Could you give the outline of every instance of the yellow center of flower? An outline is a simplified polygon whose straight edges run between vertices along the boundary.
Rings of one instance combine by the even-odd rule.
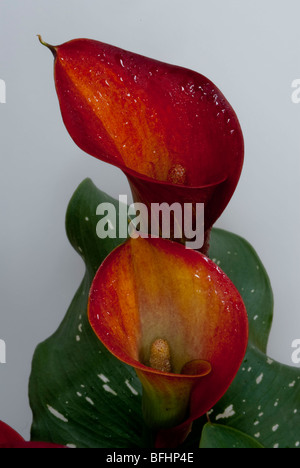
[[[164,339],[159,338],[154,340],[151,346],[150,351],[149,366],[153,369],[163,372],[173,373],[171,362],[171,355],[170,348],[168,342]],[[208,375],[211,371],[211,364],[204,360],[199,359],[195,359],[185,363],[182,368],[180,372],[181,375]]]
[[[167,341],[159,338],[154,341],[151,346],[149,363],[151,368],[164,372],[172,372],[171,362],[170,349]]]
[[[186,183],[186,170],[183,166],[179,164],[174,164],[176,165],[172,166],[168,173],[168,177],[167,178],[168,182],[179,185],[182,185]]]

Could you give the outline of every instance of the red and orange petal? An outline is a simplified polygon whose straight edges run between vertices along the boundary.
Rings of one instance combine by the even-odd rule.
[[[152,184],[151,190],[160,194],[159,201],[164,202],[163,194],[167,189],[172,202],[206,202],[206,229],[210,228],[226,207],[237,185],[243,165],[244,149],[243,135],[235,112],[220,90],[205,76],[182,67],[168,64],[90,39],[76,39],[51,48],[55,56],[55,82],[63,120],[72,138],[80,148],[91,155],[121,168],[130,179],[137,201],[149,200],[149,188],[143,184]],[[186,188],[178,192],[173,187]]]
[[[151,385],[158,386],[160,377],[164,387],[166,380],[176,389],[176,385],[182,385],[183,380],[192,381],[190,388],[189,411],[184,421],[179,421],[186,425],[206,412],[221,398],[237,373],[245,353],[248,335],[248,324],[246,310],[238,291],[226,275],[210,260],[201,254],[176,243],[162,239],[145,239],[141,238],[131,239],[113,251],[99,268],[91,288],[89,302],[89,319],[92,327],[103,344],[119,359],[134,367],[139,375]],[[151,345],[158,337],[168,341],[172,358],[173,373],[160,372],[151,368],[148,364]],[[181,370],[185,364],[194,360],[208,361],[212,370],[201,375],[181,375]]]
[[[232,108],[218,88],[204,76],[191,70],[157,61],[107,44],[87,39],[76,39],[56,47],[55,70],[55,82],[63,117],[72,137],[76,138],[84,150],[101,159],[105,157],[112,158],[112,162],[157,180],[168,181],[179,166],[185,173],[185,177],[179,179],[189,186],[200,186],[215,183],[226,178],[234,170],[238,170],[243,158],[243,139],[238,120]]]
[[[8,425],[2,421],[0,421],[0,448],[67,448],[63,446],[46,442],[32,441],[28,442],[23,439],[23,437]]]

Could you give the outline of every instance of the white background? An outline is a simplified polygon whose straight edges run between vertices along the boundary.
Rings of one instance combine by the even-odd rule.
[[[268,350],[270,356],[291,366],[292,341],[300,338],[299,292],[300,164],[300,105],[292,103],[292,81],[300,77],[299,19],[300,15],[300,0],[208,0],[0,0],[0,79],[5,80],[7,91],[5,104],[0,104],[0,218],[0,338],[6,342],[7,364],[0,364],[0,419],[10,424],[28,439],[31,421],[27,388],[32,356],[36,345],[54,332],[60,323],[81,280],[84,270],[82,262],[69,244],[65,234],[64,222],[67,205],[78,184],[89,176],[99,188],[113,196],[130,193],[127,181],[120,171],[85,154],[75,146],[62,123],[53,81],[53,58],[49,51],[40,45],[36,35],[41,34],[44,40],[55,45],[79,37],[92,38],[161,60],[193,69],[207,76],[220,88],[234,108],[242,125],[246,148],[244,169],[235,195],[217,225],[243,236],[253,245],[264,264],[271,279],[275,300],[274,320]]]

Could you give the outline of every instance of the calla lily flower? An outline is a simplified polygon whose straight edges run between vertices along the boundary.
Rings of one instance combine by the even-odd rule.
[[[0,421],[0,448],[59,448],[67,448],[61,445],[46,442],[34,441],[27,441],[17,432],[8,425],[2,421]]]
[[[75,39],[58,46],[50,46],[39,37],[41,42],[52,50],[55,58],[54,71],[56,89],[64,124],[75,142],[84,152],[118,167],[126,174],[130,184],[134,201],[145,204],[150,211],[152,203],[180,203],[183,208],[185,203],[192,203],[195,217],[196,203],[205,203],[204,246],[202,252],[207,253],[210,229],[226,207],[234,192],[242,169],[244,153],[243,135],[235,112],[220,90],[205,76],[185,68],[160,62],[104,43],[88,39]],[[184,242],[184,226],[181,230]]]
[[[248,335],[248,321],[244,304],[236,288],[219,267],[201,253],[169,240],[139,237],[127,241],[112,252],[101,265],[93,281],[89,295],[88,314],[90,323],[97,336],[113,355],[135,369],[143,388],[143,413],[146,424],[156,432],[156,446],[161,447],[176,446],[184,440],[190,429],[192,422],[210,410],[226,391],[240,367],[246,350]]]

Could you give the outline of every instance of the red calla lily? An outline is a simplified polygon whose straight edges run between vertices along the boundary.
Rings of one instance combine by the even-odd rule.
[[[205,242],[202,252],[207,252],[210,228],[222,213],[232,196],[238,182],[242,168],[244,153],[243,135],[236,114],[219,89],[205,76],[185,68],[160,62],[98,41],[87,39],[75,39],[58,46],[51,46],[39,39],[52,50],[55,57],[55,83],[63,121],[72,138],[81,149],[93,156],[116,166],[123,170],[129,180],[135,202],[142,202],[150,208],[152,203],[194,203],[205,203]]]
[[[8,425],[2,421],[0,421],[0,448],[67,448],[65,446],[45,442],[33,441],[28,442],[23,439],[23,437]]]
[[[118,359],[134,367],[143,385],[143,412],[146,423],[157,431],[157,447],[177,446],[185,438],[190,428],[192,421],[204,414],[218,401],[228,388],[240,366],[246,350],[248,335],[248,321],[244,304],[237,290],[230,280],[212,261],[202,254],[169,240],[140,237],[128,240],[109,255],[100,267],[91,286],[88,310],[89,321],[99,339]]]

